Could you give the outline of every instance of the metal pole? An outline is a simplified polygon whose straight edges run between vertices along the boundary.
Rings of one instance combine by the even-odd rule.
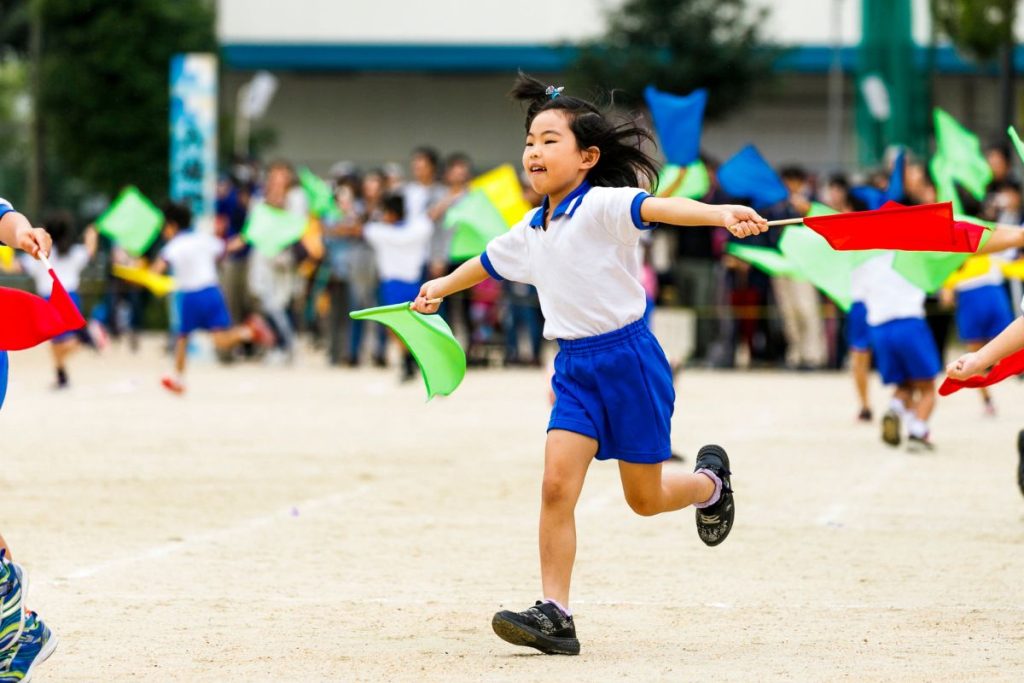
[[[842,16],[842,0],[832,0],[831,24],[832,42],[832,56],[828,79],[828,146],[830,158],[830,165],[837,170],[843,167],[842,131],[843,121],[843,93],[844,79],[841,60]]]
[[[235,122],[235,155],[241,160],[247,159],[249,155],[250,121],[248,116],[245,113],[245,108],[243,102],[247,99],[248,95],[249,84],[247,83],[239,87],[236,99]]]

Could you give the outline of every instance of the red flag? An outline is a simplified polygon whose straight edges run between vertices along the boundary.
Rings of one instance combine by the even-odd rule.
[[[13,351],[29,348],[61,334],[84,327],[87,323],[51,268],[48,272],[53,280],[53,289],[49,300],[20,290],[0,288],[0,350]]]
[[[834,250],[868,250],[877,249],[913,251],[958,252],[975,252],[985,228],[968,223],[954,223],[951,202],[913,206],[904,206],[894,202],[888,202],[876,210],[810,217],[804,219],[805,225],[822,235]]]
[[[963,388],[978,388],[990,386],[1007,378],[1024,372],[1024,350],[1020,350],[1008,356],[998,363],[985,375],[977,375],[964,380],[957,380],[947,377],[939,388],[939,394],[943,396],[949,395]]]

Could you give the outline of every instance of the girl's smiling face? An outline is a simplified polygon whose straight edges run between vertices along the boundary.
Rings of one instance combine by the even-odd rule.
[[[549,195],[553,206],[582,182],[590,168],[596,164],[600,154],[596,147],[580,150],[575,136],[564,113],[557,109],[541,111],[532,121],[527,135],[522,162],[532,187],[539,195]]]

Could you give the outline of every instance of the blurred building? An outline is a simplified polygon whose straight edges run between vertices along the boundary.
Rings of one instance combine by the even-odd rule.
[[[571,43],[603,33],[604,11],[622,0],[433,0],[344,0],[218,0],[218,30],[224,66],[221,100],[225,114],[234,111],[237,89],[259,70],[270,70],[279,80],[279,88],[264,119],[256,124],[276,131],[276,143],[269,151],[323,170],[342,157],[366,165],[405,159],[412,147],[428,142],[444,152],[467,151],[482,167],[520,158],[523,120],[519,107],[505,97],[518,68],[555,83],[572,56]],[[751,94],[752,100],[726,121],[706,126],[703,146],[721,159],[753,140],[773,163],[800,161],[818,169],[856,166],[855,106],[857,102],[857,70],[864,3],[869,0],[751,0],[772,9],[766,32],[769,39],[790,48],[777,65],[778,84]],[[945,44],[929,49],[928,0],[911,0],[906,28],[910,56],[920,64],[933,63],[937,75],[932,92],[934,103],[946,108],[985,137],[997,134],[997,79],[993,71],[980,72]],[[916,105],[925,111],[931,103],[918,101]]]

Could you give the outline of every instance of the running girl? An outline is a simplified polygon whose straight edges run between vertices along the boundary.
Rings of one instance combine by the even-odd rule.
[[[640,278],[639,241],[641,232],[662,224],[724,227],[740,238],[767,231],[767,222],[753,210],[743,206],[712,206],[682,198],[656,198],[636,186],[643,181],[652,185],[657,175],[654,161],[639,147],[651,137],[633,123],[614,124],[590,103],[521,74],[511,94],[528,105],[523,166],[535,191],[545,197],[541,206],[487,246],[486,251],[449,274],[424,283],[412,307],[423,314],[438,311],[435,300],[471,287],[489,277],[536,285],[545,320],[545,337],[558,340],[560,348],[552,381],[556,399],[548,426],[540,524],[540,551],[543,600],[522,612],[503,611],[493,616],[492,627],[503,640],[554,654],[578,654],[580,647],[568,601],[576,546],[574,511],[591,460],[617,459],[626,502],[640,515],[653,515],[695,505],[698,536],[709,546],[723,542],[732,528],[734,512],[728,456],[720,446],[705,446],[698,452],[695,473],[662,471],[662,463],[670,457],[670,423],[675,401],[671,370],[663,352],[643,320],[646,298]]]

